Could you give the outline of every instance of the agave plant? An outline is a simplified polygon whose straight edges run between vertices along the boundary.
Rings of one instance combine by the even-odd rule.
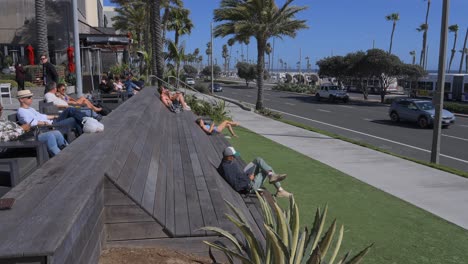
[[[220,228],[214,227],[204,227],[203,230],[211,231],[216,233],[229,240],[233,245],[233,247],[228,247],[221,243],[204,241],[209,246],[224,252],[229,263],[234,263],[234,259],[238,259],[242,264],[273,264],[277,263],[292,264],[331,264],[335,263],[340,264],[356,264],[361,262],[372,246],[370,245],[353,257],[350,257],[350,252],[346,253],[341,259],[335,261],[341,245],[343,237],[344,229],[343,225],[339,228],[337,238],[334,246],[332,246],[336,231],[336,219],[323,235],[327,211],[327,205],[323,211],[317,209],[314,223],[311,229],[300,227],[299,209],[293,197],[291,195],[288,211],[281,209],[275,201],[268,203],[265,198],[257,193],[257,196],[260,202],[264,218],[264,226],[266,233],[266,242],[264,247],[259,239],[255,237],[251,227],[242,212],[227,201],[226,202],[235,215],[226,214],[227,218],[240,230],[245,238],[245,241],[239,241],[235,236]]]

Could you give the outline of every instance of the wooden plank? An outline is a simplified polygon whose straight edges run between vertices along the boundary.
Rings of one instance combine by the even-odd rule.
[[[183,130],[179,130],[179,125],[182,121],[182,117],[180,115],[176,115],[174,120],[173,133],[173,140],[172,142],[173,150],[170,154],[171,160],[173,161],[174,183],[174,205],[175,227],[175,232],[176,236],[189,236],[190,234],[189,214],[188,213],[186,192],[185,185],[185,180],[181,155],[181,142],[183,139]]]
[[[157,104],[157,112],[159,116],[157,126],[155,123],[151,133],[156,140],[155,144],[153,146],[151,158],[147,174],[147,180],[144,191],[141,204],[144,209],[152,215],[154,215],[154,209],[155,201],[156,189],[158,178],[159,165],[159,161],[162,149],[162,142],[164,138],[160,128],[164,126],[164,120],[168,116],[160,113],[161,109],[162,103]]]
[[[166,203],[165,207],[166,211],[165,216],[165,228],[170,232],[175,235],[175,223],[174,208],[175,204],[174,197],[175,193],[174,192],[174,171],[173,160],[171,159],[173,151],[174,131],[175,121],[173,117],[168,117],[168,125],[165,127],[168,132],[166,139],[168,142],[168,150],[167,155],[161,156],[165,158],[161,160],[167,165],[166,176]]]
[[[142,203],[142,200],[145,187],[147,183],[148,173],[152,157],[152,153],[153,149],[158,137],[157,134],[159,128],[160,130],[160,118],[158,118],[160,115],[154,113],[154,103],[151,103],[149,110],[151,114],[148,118],[149,129],[147,129],[146,138],[140,155],[140,159],[136,170],[134,179],[129,194],[141,207]],[[147,211],[152,214],[152,209]]]
[[[161,132],[160,136],[163,138],[161,146],[161,154],[158,161],[157,181],[156,190],[154,200],[155,201],[154,205],[153,214],[163,226],[165,226],[166,216],[166,201],[167,181],[167,165],[165,161],[168,151],[168,147],[169,143],[167,139],[168,137],[168,130],[164,128]],[[164,117],[163,127],[168,127],[169,122],[168,121],[169,116],[164,114],[160,114],[163,119]]]
[[[116,223],[141,222],[153,221],[153,218],[150,216],[143,210],[139,206],[133,205],[127,205],[125,206],[109,206],[105,207],[105,224]]]
[[[134,201],[133,201],[126,195],[123,192],[116,188],[112,189],[104,189],[104,205],[106,206],[121,205],[136,205]]]
[[[181,156],[183,167],[183,173],[185,180],[185,195],[187,199],[187,204],[190,223],[189,223],[191,235],[197,236],[198,235],[206,235],[206,232],[198,229],[204,226],[203,216],[202,213],[194,176],[193,166],[191,161],[190,154],[188,147],[187,138],[190,135],[187,129],[183,124],[184,120],[179,120],[178,124],[179,136],[182,140],[180,145],[181,147]]]
[[[149,222],[140,222],[124,223],[106,224],[107,236],[106,240],[110,241],[129,240],[142,239],[167,238],[168,236],[163,232],[163,227],[154,221]]]

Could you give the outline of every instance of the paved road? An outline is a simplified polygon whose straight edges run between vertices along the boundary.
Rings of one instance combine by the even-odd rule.
[[[264,103],[266,107],[282,113],[284,118],[306,124],[324,130],[348,137],[359,141],[363,141],[398,154],[423,160],[429,161],[432,141],[432,129],[419,129],[415,124],[402,122],[397,124],[390,122],[387,111],[388,107],[380,104],[356,102],[351,102],[347,104],[337,103],[331,103],[324,101],[318,102],[311,96],[271,91],[266,90],[264,94]],[[447,129],[442,129],[441,154],[441,164],[462,170],[468,171],[468,118],[458,117],[456,124]],[[237,85],[225,85],[225,90],[220,95],[254,104],[256,100],[256,88],[252,87],[248,88]]]

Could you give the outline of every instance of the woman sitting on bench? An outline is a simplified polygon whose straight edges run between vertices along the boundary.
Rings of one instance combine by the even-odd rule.
[[[84,105],[93,111],[97,113],[98,113],[103,110],[102,109],[102,108],[94,106],[92,102],[89,101],[89,100],[82,96],[80,98],[76,99],[73,98],[66,95],[65,88],[65,84],[61,83],[60,83],[58,84],[57,85],[57,89],[56,96],[69,104],[74,106],[76,105],[81,106],[79,105]]]
[[[217,125],[213,122],[210,123],[212,124],[206,124],[204,120],[201,118],[197,118],[196,122],[200,127],[200,128],[204,131],[209,135],[213,134],[214,133],[220,133],[227,127],[229,131],[233,137],[238,137],[234,132],[232,127],[234,126],[234,127],[239,125],[239,123],[231,121],[226,120]]]

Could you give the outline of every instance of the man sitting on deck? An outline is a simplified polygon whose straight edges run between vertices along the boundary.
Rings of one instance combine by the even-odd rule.
[[[281,187],[280,181],[284,180],[286,178],[286,174],[276,174],[273,170],[262,158],[258,157],[256,158],[243,169],[235,157],[240,155],[233,147],[227,147],[223,152],[223,159],[217,170],[222,177],[233,187],[233,189],[240,193],[252,193],[256,191],[260,192],[263,191],[262,186],[266,178],[269,178],[269,183],[274,185],[277,190],[276,197],[288,197],[292,195]]]
[[[182,106],[184,110],[190,111],[191,109],[187,104],[185,101],[183,94],[179,92],[171,93],[166,87],[162,86],[159,88],[160,98],[164,105],[170,109],[173,104],[178,104],[179,102]]]

